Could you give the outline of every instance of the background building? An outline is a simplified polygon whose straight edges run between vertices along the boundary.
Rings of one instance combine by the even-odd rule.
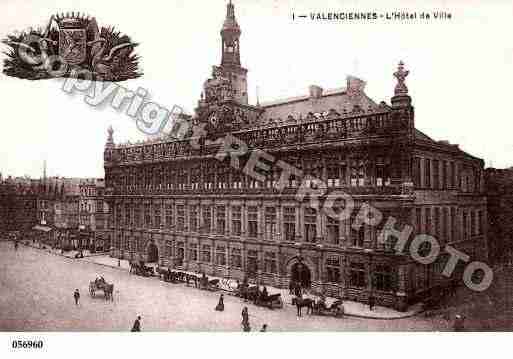
[[[79,216],[80,220],[79,227],[82,240],[82,245],[87,247],[95,251],[106,251],[110,250],[110,244],[109,233],[107,232],[108,211],[108,207],[103,198],[103,193],[105,186],[104,179],[88,179],[81,182],[80,187],[80,197]]]
[[[486,188],[488,203],[489,229],[489,243],[490,259],[495,262],[502,262],[506,260],[512,261],[513,257],[513,168],[503,169],[488,168],[486,171]]]

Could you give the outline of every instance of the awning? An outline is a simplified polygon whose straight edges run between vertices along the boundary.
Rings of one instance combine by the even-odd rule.
[[[46,232],[48,232],[52,230],[52,228],[47,226],[37,225],[32,228],[32,229],[41,231]]]

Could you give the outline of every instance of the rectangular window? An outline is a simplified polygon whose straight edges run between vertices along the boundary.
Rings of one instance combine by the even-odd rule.
[[[447,189],[447,175],[448,165],[447,161],[442,161],[441,163],[442,165],[441,170],[442,168],[441,177],[441,189]]]
[[[216,228],[217,234],[222,235],[224,235],[226,230],[226,207],[224,206],[217,206],[216,209]]]
[[[154,204],[154,225],[157,229],[161,227],[161,208],[159,202],[158,204]]]
[[[425,230],[424,234],[432,234],[432,230],[431,213],[431,208],[425,208]]]
[[[231,266],[235,268],[240,269],[242,268],[242,253],[240,248],[232,248],[231,251]]]
[[[189,208],[189,226],[190,226],[189,230],[193,232],[196,232],[198,229],[198,205],[190,205]]]
[[[466,211],[463,211],[462,216],[462,236],[463,238],[461,239],[466,240],[468,237],[468,219],[467,221],[468,216]]]
[[[182,266],[185,258],[185,255],[184,242],[179,241],[181,242],[177,242],[177,246],[176,265],[178,266]]]
[[[284,229],[285,233],[284,233],[286,242],[287,241],[294,241],[295,237],[296,214],[295,208],[293,207],[285,207],[283,208],[284,214]]]
[[[416,221],[415,226],[416,224],[415,230],[416,228],[416,234],[422,234],[422,209],[420,208],[416,208],[415,213]]]
[[[305,240],[306,242],[315,243],[317,234],[316,228],[317,220],[317,213],[315,209],[306,207],[308,208],[305,208],[304,216],[305,230]]]
[[[433,160],[433,188],[435,189],[439,189],[440,183],[440,174],[439,161],[437,160]]]
[[[131,207],[129,203],[125,204],[125,223],[127,226],[131,226],[133,225],[132,221],[131,212]]]
[[[202,248],[202,262],[209,263],[211,262],[211,246],[209,245],[203,245]]]
[[[185,229],[185,206],[183,205],[177,205],[177,229],[180,231],[184,231]]]
[[[340,228],[340,222],[338,216],[337,218],[333,218],[330,216],[326,216],[327,220],[327,225],[328,243],[332,244],[337,245],[339,244]],[[333,208],[334,213],[339,213],[339,209]]]
[[[121,204],[119,204],[114,207],[114,211],[115,225],[116,227],[120,227],[121,225],[122,220],[121,215]]]
[[[151,205],[149,204],[145,204],[144,207],[145,226],[147,228],[151,228]]]
[[[270,274],[277,274],[277,268],[276,253],[274,252],[265,252],[264,257],[264,272]]]
[[[433,236],[437,239],[441,238],[440,237],[440,209],[437,207],[435,207],[434,210],[434,219],[433,217],[434,227]]]
[[[388,164],[383,157],[377,157],[376,160],[376,186],[380,187],[382,186],[386,186],[390,185],[390,180]]]
[[[377,291],[384,291],[388,292],[392,290],[392,277],[391,268],[386,265],[375,265],[374,275],[375,287]]]
[[[169,203],[168,202],[165,206],[165,216],[166,226],[169,228],[173,227],[173,205]]]
[[[478,213],[478,223],[477,234],[480,235],[484,233],[483,211],[481,210],[479,210]]]
[[[165,244],[165,255],[167,258],[171,258],[173,254],[172,247],[172,242],[170,241],[166,241]]]
[[[476,231],[475,212],[476,211],[472,210],[470,212],[470,236],[473,236],[477,234]]]
[[[364,288],[366,285],[365,274],[365,267],[363,263],[350,262],[350,279],[349,283],[351,287],[360,288]]]
[[[450,219],[451,225],[451,241],[455,241],[457,240],[456,235],[457,226],[456,225],[456,212],[454,207],[451,207],[450,209],[450,213],[451,221]]]
[[[252,237],[253,238],[257,237],[258,231],[258,207],[256,206],[249,206],[248,209],[248,237]]]
[[[440,243],[444,243],[447,241],[448,229],[448,215],[449,217],[448,208],[444,206],[441,215],[441,231],[440,240],[439,238]]]
[[[456,184],[456,173],[455,164],[454,162],[450,162],[450,173],[449,177],[450,181],[449,183],[450,189],[454,189]]]
[[[273,240],[275,238],[276,234],[277,227],[276,218],[276,208],[274,207],[266,207],[265,210],[265,229],[264,227],[265,235],[265,239],[269,240]]]
[[[129,251],[130,249],[130,239],[127,235],[126,237],[125,235],[123,244],[124,250]]]
[[[224,246],[217,246],[216,249],[216,264],[221,266],[225,266],[226,264],[226,247]]]
[[[413,177],[414,185],[416,188],[420,188],[421,186],[421,159],[418,157],[414,157],[413,164]]]
[[[192,261],[198,261],[198,247],[197,243],[189,243],[188,248],[189,246],[189,260]]]
[[[232,235],[236,236],[240,236],[241,234],[241,206],[232,206]]]
[[[246,269],[249,277],[255,277],[257,273],[258,267],[258,254],[256,250],[248,250],[247,253],[247,260]]]
[[[327,279],[326,277],[327,282],[332,283],[338,283],[340,280],[340,274],[341,270],[340,265],[340,259],[337,257],[328,257],[326,260],[326,273]]]
[[[358,227],[360,228],[354,228],[353,225],[356,221],[360,221],[357,218],[357,214],[352,214],[350,224],[351,222],[351,234],[352,246],[362,248],[364,247],[365,232],[364,229],[365,228],[363,224]]]
[[[328,187],[336,187],[340,186],[340,177],[339,168],[337,164],[329,164],[327,168],[327,181]]]
[[[202,232],[206,233],[210,233],[211,232],[212,222],[212,213],[211,206],[209,205],[203,205],[202,208],[203,223],[202,224]]]
[[[427,188],[431,188],[431,163],[430,159],[425,159],[424,162],[425,165],[424,170],[425,177],[424,182],[424,187]]]

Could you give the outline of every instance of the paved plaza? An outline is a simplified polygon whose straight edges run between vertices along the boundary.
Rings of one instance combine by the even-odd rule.
[[[268,325],[269,331],[405,331],[448,330],[451,324],[439,317],[425,318],[421,315],[403,319],[384,320],[352,317],[338,318],[303,315],[300,319],[296,315],[296,308],[286,303],[283,309],[271,310],[245,303],[239,298],[225,295],[225,312],[214,311],[220,293],[200,290],[180,284],[172,284],[153,278],[146,278],[128,274],[128,270],[115,268],[85,260],[67,258],[38,249],[21,245],[16,252],[11,242],[0,242],[0,331],[128,331],[137,315],[142,315],[142,331],[241,331],[241,310],[247,304],[249,311],[252,331],[258,331],[264,323]],[[89,297],[88,284],[100,275],[115,286],[113,302],[106,302],[101,293],[95,298]],[[73,293],[76,287],[82,293],[79,307],[74,304]]]

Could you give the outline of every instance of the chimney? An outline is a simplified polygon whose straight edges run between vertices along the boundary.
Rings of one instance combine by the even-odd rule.
[[[315,85],[311,85],[310,87],[309,85],[309,92],[310,98],[314,98],[316,99],[322,97],[322,95],[323,89],[319,86]]]

